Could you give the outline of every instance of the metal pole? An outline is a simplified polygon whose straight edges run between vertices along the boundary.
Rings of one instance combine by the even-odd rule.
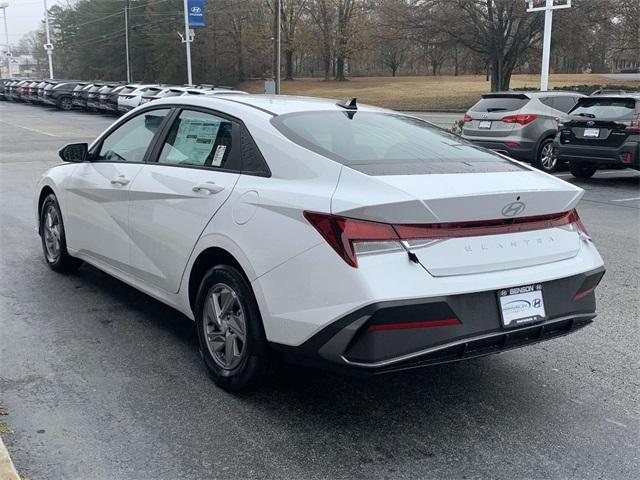
[[[8,32],[7,23],[6,9],[6,5],[1,7],[0,7],[3,11],[4,23],[5,31],[6,53],[6,57],[8,73],[9,78],[12,78],[12,74],[10,49]]]
[[[543,49],[540,91],[547,91],[548,89],[549,68],[552,25],[553,11],[553,0],[546,0],[545,18],[544,25]]]
[[[191,56],[190,45],[191,41],[189,29],[188,12],[188,0],[184,0],[184,16],[185,34],[185,38],[184,40],[186,48],[187,72],[188,80],[188,84],[192,86],[192,75]]]
[[[50,36],[49,21],[47,2],[47,0],[44,0],[44,9],[45,21],[46,37],[47,47],[46,49],[48,58],[49,70],[49,78],[52,79],[54,78],[53,71],[53,63],[52,58],[53,52],[52,52]]]
[[[126,60],[126,67],[127,83],[131,83],[131,75],[130,58],[129,35],[129,21],[128,16],[129,4],[129,0],[125,0],[124,12],[125,24],[125,38]]]
[[[277,0],[277,43],[276,66],[276,94],[281,94],[281,27],[282,5],[282,0]]]

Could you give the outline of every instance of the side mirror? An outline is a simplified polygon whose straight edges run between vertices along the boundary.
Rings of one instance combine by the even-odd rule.
[[[68,144],[61,149],[58,152],[61,159],[66,162],[79,163],[86,161],[88,156],[88,143],[74,143],[72,144]]]

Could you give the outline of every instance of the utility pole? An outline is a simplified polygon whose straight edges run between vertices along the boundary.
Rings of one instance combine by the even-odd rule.
[[[131,74],[130,57],[129,34],[129,20],[128,16],[129,12],[129,0],[124,0],[125,5],[124,6],[125,30],[125,39],[126,61],[126,67],[127,83],[131,83]]]
[[[276,71],[274,72],[276,77],[276,94],[281,94],[281,28],[282,6],[282,0],[277,0],[277,42],[276,65]]]
[[[7,1],[0,3],[0,8],[3,12],[4,23],[5,35],[6,50],[5,54],[7,65],[7,69],[9,78],[12,78],[11,60],[12,56],[10,49],[8,31],[7,22],[6,9],[9,5]]]
[[[188,84],[192,86],[192,74],[191,55],[190,44],[192,39],[189,26],[188,9],[188,0],[184,0],[184,18],[185,34],[182,40],[186,47],[187,72],[188,80]]]
[[[49,19],[47,3],[47,0],[43,0],[44,2],[45,27],[46,33],[46,43],[44,47],[47,53],[48,58],[49,72],[49,78],[52,79],[54,78],[53,71],[53,63],[52,59],[53,49],[53,45],[50,38]]]
[[[527,0],[529,7],[526,12],[531,12],[544,11],[545,13],[544,31],[543,42],[543,51],[540,88],[541,91],[547,91],[548,89],[549,68],[550,58],[551,34],[552,28],[553,10],[562,9],[571,7],[571,0],[567,0],[567,4],[554,5],[554,0],[545,0],[545,6],[534,6],[534,0]]]

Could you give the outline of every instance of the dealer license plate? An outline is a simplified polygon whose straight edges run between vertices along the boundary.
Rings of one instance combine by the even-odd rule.
[[[597,138],[599,137],[600,133],[600,129],[598,128],[585,128],[584,131],[584,137]]]
[[[546,316],[542,288],[541,284],[532,285],[503,289],[498,291],[498,296],[500,308],[502,323],[505,328],[511,328],[543,320]]]

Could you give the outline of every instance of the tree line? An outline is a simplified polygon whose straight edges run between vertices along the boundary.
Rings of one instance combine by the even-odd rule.
[[[527,13],[525,0],[280,0],[282,4],[281,22],[282,74],[285,81],[307,76],[342,81],[352,76],[471,74],[484,74],[491,78],[491,89],[508,89],[511,75],[516,72],[539,72],[544,13]],[[118,80],[126,78],[124,8],[128,8],[132,76],[134,80],[180,84],[185,81],[186,59],[179,34],[184,34],[183,0],[68,0],[64,4],[51,7],[49,13],[57,77],[69,78]],[[196,29],[191,49],[194,82],[233,85],[250,78],[269,76],[276,70],[275,41],[277,37],[276,0],[205,0],[205,27]],[[552,70],[557,73],[607,72],[611,70],[613,59],[623,55],[640,61],[640,2],[636,0],[574,0],[572,8],[555,13],[552,43]],[[45,75],[44,29],[40,28],[21,40],[17,53],[33,54]]]

